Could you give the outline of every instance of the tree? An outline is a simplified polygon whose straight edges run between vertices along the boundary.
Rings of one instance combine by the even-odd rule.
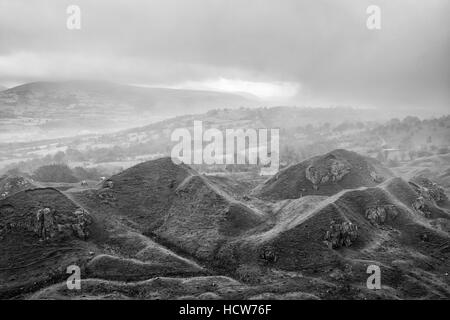
[[[50,165],[42,166],[37,169],[34,173],[33,178],[36,180],[44,182],[64,182],[69,183],[80,182],[74,175],[72,171],[67,165],[61,164],[52,164]]]
[[[384,155],[382,151],[379,151],[376,157],[377,160],[381,162],[384,162],[385,160],[385,159]]]
[[[64,152],[62,151],[60,151],[56,153],[53,157],[53,161],[56,163],[63,163],[65,162],[65,158],[66,156]]]
[[[85,161],[86,159],[86,158],[79,150],[71,148],[68,148],[65,153],[68,160],[75,161]]]
[[[390,167],[396,167],[400,166],[400,164],[398,160],[396,159],[389,159],[388,163],[387,161],[387,166]]]

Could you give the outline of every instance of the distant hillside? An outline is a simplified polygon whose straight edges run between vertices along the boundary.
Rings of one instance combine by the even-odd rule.
[[[22,176],[16,175],[5,175],[0,178],[0,199],[2,199],[12,195],[16,193],[27,189],[37,187],[33,180]]]
[[[216,108],[231,108],[257,106],[258,102],[237,94],[207,91],[184,90],[160,88],[147,88],[103,82],[68,81],[70,82],[38,82],[25,84],[0,92],[0,118],[4,118],[4,126],[3,131],[20,127],[23,135],[26,129],[43,135],[47,132],[53,132],[53,136],[65,136],[79,134],[82,129],[88,132],[96,132],[109,131],[133,127],[176,115],[199,113]]]
[[[15,168],[14,159],[28,159],[19,166],[22,171],[31,172],[40,166],[53,162],[59,163],[63,158],[73,166],[81,166],[80,160],[87,165],[105,165],[126,168],[143,161],[170,155],[171,148],[178,142],[171,141],[171,133],[178,128],[188,128],[192,133],[194,121],[202,121],[204,129],[215,128],[223,132],[227,129],[276,128],[280,129],[280,162],[282,167],[303,161],[309,158],[338,149],[351,150],[378,160],[384,165],[393,168],[413,159],[449,152],[450,130],[450,116],[445,116],[440,118],[422,120],[412,117],[406,117],[402,120],[383,121],[373,110],[360,110],[348,108],[317,108],[276,107],[268,108],[215,109],[201,114],[178,116],[143,126],[101,134],[87,134],[74,137],[58,138],[54,133],[47,140],[31,141],[27,137],[26,142],[12,143],[8,136],[20,135],[27,130],[20,127],[13,129],[10,125],[0,126],[0,140],[8,143],[0,143],[0,157],[9,168]],[[200,171],[217,170],[217,168],[203,166]],[[103,120],[92,126],[92,131],[102,125]],[[62,130],[66,133],[70,133],[70,129]],[[4,167],[0,161],[0,170]]]
[[[38,109],[29,112],[37,111],[51,114],[56,111],[59,115],[63,111],[75,111],[88,110],[98,112],[107,110],[111,112],[126,115],[127,111],[141,111],[169,115],[174,115],[182,113],[190,113],[203,112],[210,109],[221,107],[235,107],[256,105],[256,102],[237,94],[208,91],[185,90],[177,89],[139,87],[106,82],[80,81],[69,81],[67,82],[38,82],[30,83],[11,88],[1,93],[0,98],[4,106],[13,106],[18,107],[27,106],[31,109]],[[51,109],[58,106],[57,110]],[[95,107],[100,109],[91,110]]]
[[[411,161],[400,167],[394,168],[396,174],[410,179],[414,177],[426,177],[434,181],[443,187],[447,189],[448,193],[450,190],[450,153],[445,154],[440,154],[427,157],[419,158],[413,161]]]

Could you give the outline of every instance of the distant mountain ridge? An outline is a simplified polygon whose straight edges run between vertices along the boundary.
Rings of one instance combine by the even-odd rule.
[[[201,113],[216,108],[232,108],[258,106],[258,102],[238,94],[210,91],[181,90],[177,89],[140,87],[109,82],[89,81],[68,81],[64,82],[37,82],[29,83],[5,90],[0,92],[0,118],[9,120],[5,125],[13,125],[12,130],[20,128],[22,133],[28,129],[42,132],[52,132],[52,136],[63,134],[65,136],[82,131],[101,132],[134,127],[177,115]]]
[[[86,102],[91,102],[90,107],[100,104],[110,103],[122,108],[126,106],[131,107],[132,111],[148,111],[171,114],[177,114],[180,110],[184,113],[195,113],[218,107],[248,106],[257,104],[250,99],[237,94],[208,91],[185,90],[177,89],[140,87],[109,82],[91,81],[68,81],[66,82],[37,82],[29,83],[8,89],[0,95],[0,102],[4,106],[14,106],[19,107],[23,104],[30,103],[29,107],[42,107],[49,102],[56,102],[60,104],[59,108],[83,109]],[[159,107],[169,109],[154,110]]]

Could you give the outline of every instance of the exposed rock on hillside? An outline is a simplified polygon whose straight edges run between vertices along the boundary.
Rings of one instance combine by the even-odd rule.
[[[0,236],[5,237],[10,233],[32,232],[42,240],[49,240],[75,237],[84,240],[89,236],[89,226],[92,220],[88,212],[72,203],[56,190],[52,189],[36,189],[28,191],[24,191],[17,194],[4,200],[0,204]],[[51,194],[53,199],[61,201],[39,201],[38,198],[43,194]]]
[[[430,218],[431,216],[431,212],[427,204],[426,203],[425,199],[423,196],[419,196],[414,200],[412,204],[412,208],[418,213],[427,218]]]
[[[36,187],[35,186],[32,181],[24,177],[20,176],[2,176],[4,177],[0,177],[0,199],[5,198],[23,190],[24,190]]]
[[[333,155],[331,154],[324,159],[318,159],[314,160],[312,164],[307,167],[305,174],[307,179],[312,182],[314,190],[318,190],[321,184],[325,184],[329,182],[336,182],[342,180],[343,177],[351,171],[351,165],[344,159],[339,160]]]
[[[370,207],[366,210],[365,214],[367,218],[371,223],[376,224],[383,224],[388,220],[394,220],[398,213],[396,207],[393,205],[382,205],[380,206],[376,206]]]
[[[434,201],[437,203],[447,200],[447,196],[443,187],[432,181],[426,178],[422,177],[413,178],[410,183],[414,188],[417,193],[422,197],[430,201]]]
[[[370,175],[372,178],[374,182],[379,183],[383,182],[384,181],[384,177],[378,174],[374,171],[372,171],[371,170]]]
[[[330,248],[335,249],[339,248],[343,246],[350,247],[354,241],[356,241],[358,234],[358,226],[348,221],[340,223],[331,220],[330,229],[326,232],[325,237],[325,241]]]

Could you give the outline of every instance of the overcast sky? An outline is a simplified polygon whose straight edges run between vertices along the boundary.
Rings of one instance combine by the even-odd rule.
[[[52,0],[0,0],[0,85],[8,86],[32,81],[78,79],[93,79],[143,85],[247,92],[275,102],[293,101],[299,105],[351,105],[361,107],[400,108],[408,107],[435,110],[448,110],[450,101],[450,0],[370,0],[327,0],[177,0],[146,1]],[[67,30],[66,25],[66,7],[76,3],[81,9],[81,30]],[[366,9],[373,3],[381,8],[381,30],[368,30]]]

